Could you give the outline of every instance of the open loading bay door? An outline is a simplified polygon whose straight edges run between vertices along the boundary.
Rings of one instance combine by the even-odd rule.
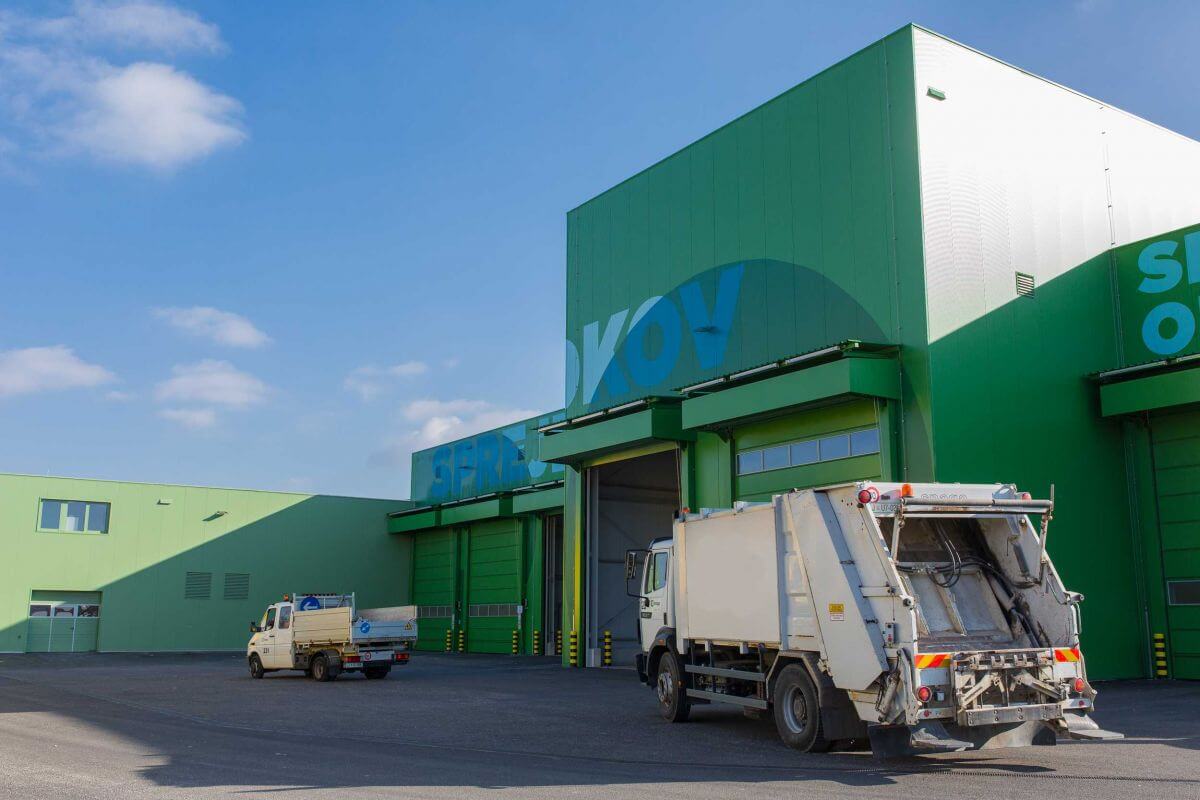
[[[584,652],[586,666],[604,666],[603,640],[605,630],[612,636],[612,665],[632,667],[639,645],[639,599],[627,595],[624,569],[625,553],[631,549],[646,550],[653,540],[671,536],[674,517],[680,505],[678,453],[672,450],[587,468],[587,535],[588,577],[586,638]]]

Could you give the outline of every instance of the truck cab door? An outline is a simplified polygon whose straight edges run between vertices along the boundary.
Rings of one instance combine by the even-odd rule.
[[[267,610],[261,624],[261,629],[255,636],[260,654],[264,667],[271,668],[271,660],[274,656],[275,646],[275,629],[277,610],[276,606],[272,605]]]
[[[293,605],[289,603],[281,603],[276,608],[276,615],[274,627],[270,632],[271,653],[264,657],[264,666],[269,669],[287,669],[293,667]]]
[[[669,588],[670,550],[652,550],[646,558],[642,586],[642,597],[639,603],[639,629],[642,652],[648,651],[660,629],[668,624],[668,594]]]

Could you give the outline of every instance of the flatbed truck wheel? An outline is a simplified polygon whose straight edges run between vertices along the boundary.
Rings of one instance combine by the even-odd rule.
[[[805,752],[826,752],[832,744],[823,734],[817,690],[805,668],[798,664],[791,664],[783,668],[776,680],[772,699],[774,720],[781,739],[790,747]]]
[[[250,656],[248,660],[249,671],[252,678],[256,679],[260,679],[264,677],[266,671],[264,668],[259,655],[255,653]]]
[[[314,656],[311,665],[311,673],[313,678],[320,682],[326,682],[334,680],[340,672],[340,665],[332,664],[330,659],[325,653]]]
[[[370,680],[387,678],[386,677],[389,673],[391,668],[390,665],[385,665],[381,666],[375,666],[365,667],[364,670],[365,677]]]
[[[655,689],[661,715],[670,722],[686,722],[690,714],[690,703],[688,698],[678,657],[673,651],[666,651],[659,661],[655,681]]]

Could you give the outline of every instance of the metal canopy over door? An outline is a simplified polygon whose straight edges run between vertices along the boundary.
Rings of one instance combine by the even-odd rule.
[[[521,523],[516,518],[474,522],[471,526],[469,546],[467,595],[468,599],[467,649],[471,652],[490,653],[512,653],[513,631],[519,630],[521,595]]]
[[[445,647],[447,632],[453,625],[455,594],[455,541],[452,529],[438,529],[414,534],[411,602],[418,607],[418,631],[417,650],[442,651]]]
[[[1167,599],[1167,643],[1170,656],[1170,675],[1175,678],[1200,679],[1200,406],[1190,406],[1180,410],[1156,413],[1151,416],[1151,428],[1156,495],[1160,533],[1162,565]]]
[[[97,650],[101,597],[100,592],[71,592],[34,590],[31,595],[26,642],[26,652],[88,652]]]

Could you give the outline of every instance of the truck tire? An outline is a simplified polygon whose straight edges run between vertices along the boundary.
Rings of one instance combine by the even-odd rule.
[[[690,703],[687,697],[683,677],[683,672],[680,666],[678,657],[673,651],[666,651],[658,662],[654,685],[661,715],[670,722],[686,722],[690,714]]]
[[[772,699],[774,719],[779,736],[787,746],[805,752],[826,752],[832,743],[823,736],[818,693],[804,665],[792,664],[783,668],[776,680]]]
[[[326,682],[334,680],[340,672],[340,665],[332,662],[328,655],[322,653],[313,657],[311,664],[311,673],[313,678],[320,682]]]
[[[248,661],[249,671],[252,678],[257,679],[262,679],[265,675],[265,669],[258,654],[250,654]]]
[[[370,680],[386,678],[389,673],[391,668],[390,665],[384,665],[380,666],[373,666],[365,667],[364,670],[365,677]]]

